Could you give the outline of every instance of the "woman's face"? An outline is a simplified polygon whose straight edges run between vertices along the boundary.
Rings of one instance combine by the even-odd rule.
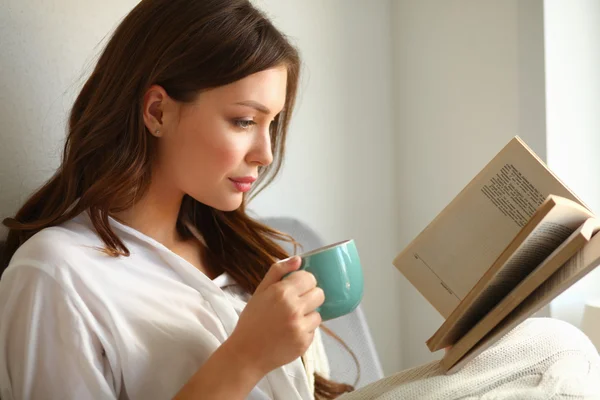
[[[192,103],[183,104],[174,101],[158,88],[155,96],[166,96],[164,101],[153,107],[151,88],[147,94],[146,101],[148,112],[144,115],[161,115],[162,126],[150,124],[152,118],[146,118],[146,124],[151,132],[156,133],[156,129],[160,129],[157,161],[153,173],[153,179],[161,179],[160,187],[178,194],[187,194],[202,203],[219,210],[230,211],[239,207],[243,199],[243,193],[248,191],[257,177],[259,167],[269,165],[273,160],[270,137],[270,124],[281,111],[285,104],[287,73],[283,66],[256,73],[231,84],[202,92]]]

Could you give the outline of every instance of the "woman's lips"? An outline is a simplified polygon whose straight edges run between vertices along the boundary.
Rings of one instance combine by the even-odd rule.
[[[229,178],[229,179],[233,184],[236,189],[241,192],[247,192],[251,189],[252,185],[256,180],[256,178],[254,177],[249,176],[247,177],[243,177]]]

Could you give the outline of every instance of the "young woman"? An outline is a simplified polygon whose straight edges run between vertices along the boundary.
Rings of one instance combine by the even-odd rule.
[[[255,398],[309,399],[316,393],[326,399],[349,389],[316,376],[320,341],[311,346],[321,319],[315,310],[325,299],[311,274],[299,272],[282,281],[283,275],[300,267],[298,257],[276,264],[288,256],[274,241],[285,237],[249,218],[244,211],[247,191],[273,177],[280,165],[295,98],[300,66],[297,52],[263,15],[246,0],[144,0],[125,18],[114,33],[72,108],[63,161],[55,175],[5,224],[10,228],[4,263],[11,261],[0,282],[0,396],[4,399],[198,399],[242,399],[252,392]]]
[[[5,400],[20,399],[290,399],[334,398],[353,388],[327,380],[328,367],[320,340],[320,316],[314,311],[324,299],[312,275],[300,271],[281,279],[300,265],[297,257],[279,263],[288,256],[276,242],[289,238],[249,218],[244,211],[248,192],[270,182],[280,166],[297,88],[300,65],[297,52],[271,23],[246,0],[142,0],[119,25],[73,105],[62,163],[54,176],[24,204],[14,217],[3,221],[10,229],[1,266],[7,267],[0,281],[0,397]]]

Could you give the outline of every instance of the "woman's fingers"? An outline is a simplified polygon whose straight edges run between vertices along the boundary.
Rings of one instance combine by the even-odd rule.
[[[314,311],[324,303],[325,297],[324,292],[320,287],[316,287],[306,293],[300,298],[303,303],[304,307],[303,307],[305,315],[309,314]]]
[[[319,313],[315,311],[314,311],[305,316],[306,326],[306,331],[312,333],[319,327],[322,321],[322,319]]]
[[[297,270],[301,264],[301,260],[299,257],[295,256],[289,258],[285,260],[280,261],[272,265],[260,284],[254,293],[259,293],[265,290],[272,285],[278,283],[283,279],[285,275]]]
[[[300,297],[304,295],[316,287],[317,283],[314,275],[306,271],[300,270],[292,273],[283,279],[282,284],[291,286],[296,294]]]

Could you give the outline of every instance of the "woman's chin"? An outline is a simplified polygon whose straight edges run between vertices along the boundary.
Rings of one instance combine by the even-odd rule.
[[[227,212],[233,211],[237,209],[242,205],[243,199],[243,193],[229,194],[222,196],[214,196],[211,198],[202,197],[198,197],[191,195],[189,195],[199,202],[205,205],[220,211]]]
[[[217,203],[211,206],[218,210],[225,212],[235,211],[237,209],[242,205],[243,196],[232,196],[226,199],[222,199],[222,201],[214,202]]]

